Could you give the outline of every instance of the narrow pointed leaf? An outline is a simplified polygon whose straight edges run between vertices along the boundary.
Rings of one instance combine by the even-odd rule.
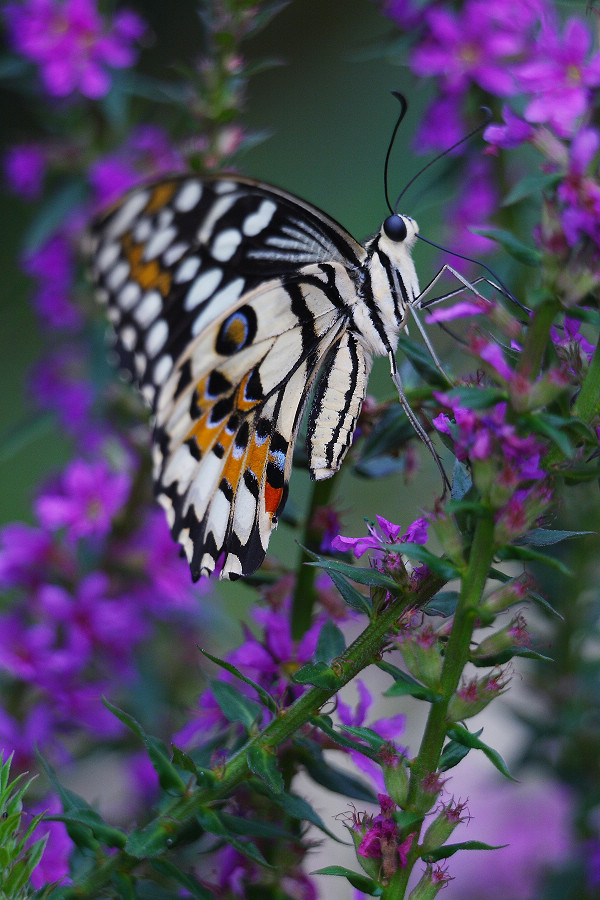
[[[537,199],[542,192],[548,188],[552,188],[559,183],[563,176],[557,173],[551,173],[547,174],[535,174],[527,175],[516,183],[507,194],[502,202],[502,206],[508,206],[516,203],[526,198],[533,197]]]
[[[358,873],[341,866],[334,865],[313,871],[311,875],[328,875],[345,877],[353,887],[371,896],[382,896],[384,889],[380,884],[362,873]]]
[[[171,878],[179,884],[184,887],[185,891],[198,900],[214,900],[214,893],[196,880],[193,876],[183,871],[168,859],[157,859],[152,861],[152,867],[157,871],[163,875]]]
[[[409,695],[421,700],[429,702],[435,702],[440,699],[440,695],[416,680],[410,675],[404,672],[397,667],[383,660],[376,666],[394,679],[394,684],[383,693],[385,697]]]
[[[211,690],[216,701],[227,720],[233,723],[241,722],[248,731],[261,715],[262,709],[261,705],[242,694],[233,685],[216,679],[211,681]]]
[[[186,791],[186,785],[171,760],[165,745],[157,738],[146,733],[142,726],[134,717],[110,703],[106,698],[102,698],[104,705],[135,734],[142,740],[154,769],[157,773],[161,787],[165,790],[170,790],[182,794]]]
[[[293,676],[293,681],[299,684],[308,684],[328,690],[334,689],[339,686],[339,678],[333,670],[323,662],[308,663],[295,672]]]
[[[500,845],[490,845],[476,840],[472,840],[459,843],[446,845],[440,847],[430,852],[423,854],[422,859],[426,862],[436,862],[442,859],[446,859],[450,857],[460,850],[494,850],[501,849],[509,845],[508,844]]]
[[[342,655],[346,648],[346,642],[343,634],[333,621],[329,620],[323,626],[320,631],[315,654],[315,662],[330,663],[333,659]]]
[[[538,528],[530,530],[523,539],[523,544],[531,546],[550,546],[571,538],[586,536],[596,532],[590,531],[574,531],[558,530],[543,528]]]
[[[420,544],[412,543],[403,543],[393,544],[386,548],[392,552],[397,552],[406,556],[412,560],[415,559],[420,562],[425,563],[432,572],[447,580],[457,577],[460,573],[456,567],[449,561],[436,556]]]
[[[197,813],[196,817],[199,823],[206,831],[219,837],[225,838],[228,843],[244,855],[263,866],[272,869],[276,867],[269,864],[259,850],[252,842],[239,840],[234,834],[228,830],[225,824],[214,810],[204,807]]]
[[[243,675],[234,665],[211,654],[206,650],[199,648],[201,653],[214,663],[227,671],[235,677],[248,685],[254,689],[260,698],[262,703],[271,711],[276,713],[277,707],[276,702],[264,688],[260,685]]]
[[[276,757],[267,749],[261,747],[257,744],[252,744],[248,749],[246,756],[250,770],[261,779],[274,794],[280,794],[284,788],[283,778],[277,767]]]
[[[507,253],[525,265],[536,267],[540,265],[542,257],[540,252],[526,245],[519,240],[510,232],[503,229],[490,227],[486,228],[474,228],[470,229],[475,233],[495,241],[500,244]]]
[[[549,566],[557,570],[562,574],[568,577],[573,577],[573,572],[566,565],[556,558],[524,546],[518,545],[506,545],[499,549],[497,553],[498,558],[502,560],[510,560],[515,559],[536,562]]]
[[[488,745],[479,740],[478,736],[470,732],[461,725],[456,724],[447,729],[447,734],[451,739],[460,743],[469,748],[481,750],[492,763],[504,776],[513,781],[517,780],[512,776],[500,754]]]
[[[372,602],[370,598],[362,594],[352,585],[348,581],[341,573],[333,570],[328,570],[329,577],[344,600],[349,607],[359,612],[370,616],[372,612]]]
[[[347,737],[339,731],[334,729],[328,717],[324,716],[311,717],[311,722],[322,731],[336,743],[349,749],[354,750],[372,759],[375,759],[375,753],[367,747],[362,744]]]

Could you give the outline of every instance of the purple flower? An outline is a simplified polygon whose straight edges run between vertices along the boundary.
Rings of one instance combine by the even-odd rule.
[[[465,126],[461,106],[461,96],[455,93],[444,93],[432,101],[425,114],[416,135],[415,146],[417,152],[422,153],[432,150],[446,150],[460,140],[465,135]]]
[[[595,54],[588,60],[592,41],[590,32],[584,22],[576,18],[570,18],[566,22],[562,38],[554,24],[547,20],[543,23],[533,58],[519,66],[517,70],[520,88],[533,95],[525,110],[525,117],[529,122],[549,124],[562,137],[571,136],[579,117],[587,111],[590,103],[592,89],[600,85],[600,54]]]
[[[30,381],[32,394],[41,409],[55,411],[62,426],[72,435],[82,437],[88,450],[94,445],[91,413],[95,395],[95,389],[88,376],[86,361],[81,350],[74,345],[65,345],[58,348],[41,361],[33,370]]]
[[[475,233],[474,229],[485,228],[488,224],[488,218],[496,211],[498,198],[488,158],[480,157],[472,160],[468,169],[469,175],[468,186],[457,203],[452,206],[447,214],[448,239],[453,250],[466,255],[475,256],[493,251],[497,245],[490,239]]]
[[[46,160],[43,149],[33,144],[15,146],[8,150],[4,159],[4,167],[6,180],[13,192],[27,200],[35,200],[41,192],[46,169]]]
[[[342,724],[351,727],[359,727],[366,724],[373,701],[372,695],[366,685],[358,678],[355,683],[358,691],[358,702],[353,711],[338,695],[337,702],[337,713]],[[405,754],[405,748],[397,746],[397,740],[400,734],[404,731],[406,719],[405,714],[397,714],[389,717],[382,717],[371,722],[368,726],[387,741],[396,746],[398,754]],[[364,772],[380,791],[384,790],[384,784],[381,766],[358,751],[350,750],[349,754],[357,768]]]
[[[552,325],[551,332],[551,338],[557,354],[571,375],[580,376],[586,360],[588,364],[591,362],[595,349],[593,345],[579,332],[581,324],[578,320],[565,316],[564,327],[560,330]]]
[[[428,313],[425,320],[426,324],[449,321],[474,315],[486,314],[492,306],[487,301],[483,301],[476,296],[474,299],[467,301],[460,301],[451,306],[439,306],[430,313]]]
[[[26,0],[22,3],[11,2],[5,6],[4,13],[14,49],[39,67],[45,89],[53,97],[65,97],[77,91],[93,100],[104,96],[110,88],[110,77],[106,67],[121,68],[131,66],[136,60],[135,44],[143,35],[145,27],[141,19],[130,11],[117,12],[109,28],[98,13],[94,0]]]
[[[144,180],[173,172],[185,171],[186,165],[183,156],[173,148],[171,141],[165,131],[158,126],[138,126],[132,132],[119,150],[95,162],[89,170],[88,177],[94,191],[97,204],[103,206],[115,200],[128,190]]]
[[[18,522],[7,524],[0,532],[0,588],[8,589],[18,587],[32,589],[38,586],[54,554],[54,543],[51,536],[42,529]]]
[[[48,838],[41,860],[32,873],[31,880],[33,887],[40,889],[51,882],[70,884],[69,871],[69,860],[74,847],[73,843],[69,837],[64,823],[56,821],[42,821],[37,827],[27,843],[31,844],[48,834]],[[50,794],[43,802],[28,810],[29,815],[34,816],[42,812],[49,814],[59,814],[63,812],[62,806],[57,796]]]
[[[569,246],[574,246],[582,237],[589,236],[600,247],[600,187],[594,175],[593,166],[600,147],[600,134],[595,128],[581,128],[575,135],[571,143],[567,174],[565,178],[558,186],[557,196],[561,204],[560,216],[564,234]]]
[[[427,543],[427,519],[421,518],[412,523],[404,535],[400,537],[401,527],[387,520],[381,516],[376,515],[376,524],[367,523],[367,527],[370,533],[369,537],[349,538],[339,535],[332,540],[331,545],[333,549],[343,552],[352,552],[358,560],[368,549],[385,550],[387,545],[391,545],[401,542]]]
[[[531,126],[518,116],[514,114],[508,105],[504,105],[502,111],[505,125],[491,124],[485,130],[483,136],[485,140],[489,142],[491,146],[491,150],[497,151],[497,148],[508,149],[512,149],[529,140],[533,134],[533,130]]]
[[[69,298],[75,278],[73,253],[67,238],[60,234],[55,234],[40,248],[25,258],[23,265],[24,271],[38,282],[38,289],[34,297],[34,305],[38,314],[46,326],[54,330],[74,330],[81,325],[81,315]]]
[[[508,96],[514,91],[514,79],[506,63],[508,59],[517,55],[523,47],[524,33],[516,22],[499,21],[495,13],[499,4],[491,4],[485,0],[467,0],[459,14],[439,6],[432,6],[425,13],[427,28],[426,37],[414,50],[411,59],[411,67],[416,74],[426,77],[437,76],[442,80],[442,89],[449,94],[463,93],[473,81],[487,91],[498,96]],[[517,4],[520,9],[525,5]]]
[[[75,459],[68,465],[55,485],[44,490],[35,503],[36,512],[42,525],[52,531],[65,528],[67,539],[72,542],[84,537],[103,537],[110,530],[113,518],[121,509],[129,494],[131,483],[129,475],[124,472],[114,472],[104,460],[88,462],[82,459]]]

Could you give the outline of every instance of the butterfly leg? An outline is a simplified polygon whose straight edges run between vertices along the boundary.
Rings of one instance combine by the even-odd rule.
[[[442,498],[446,496],[447,491],[451,489],[451,485],[442,464],[441,459],[434,446],[427,432],[422,425],[409,403],[404,391],[400,374],[397,369],[395,360],[393,354],[389,353],[389,358],[391,370],[391,378],[398,392],[399,400],[402,407],[411,425],[420,439],[422,440],[434,459],[442,477],[443,487],[443,491]]]

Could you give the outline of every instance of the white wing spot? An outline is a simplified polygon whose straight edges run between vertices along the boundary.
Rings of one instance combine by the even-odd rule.
[[[173,367],[173,358],[168,354],[164,354],[159,358],[154,367],[153,374],[153,378],[156,384],[161,385],[166,381]]]
[[[188,181],[181,188],[174,201],[175,209],[180,212],[188,212],[196,206],[202,195],[202,187],[199,181]]]
[[[133,238],[134,242],[139,244],[146,243],[149,239],[153,230],[152,224],[149,218],[145,217],[138,222],[133,232]]]
[[[221,281],[222,277],[222,272],[218,269],[211,269],[199,276],[192,285],[186,296],[183,307],[187,310],[191,310],[211,296]]]
[[[221,262],[225,262],[231,259],[235,253],[242,239],[242,234],[236,229],[230,228],[218,234],[212,245],[211,252],[215,259]]]
[[[268,226],[277,208],[275,203],[270,200],[263,200],[258,210],[252,214],[248,215],[244,221],[242,228],[244,235],[249,236],[256,236]]]
[[[137,333],[134,327],[130,325],[125,325],[121,330],[119,334],[119,339],[123,346],[128,351],[132,351],[135,346],[137,339]]]
[[[127,311],[137,304],[141,296],[141,290],[140,285],[136,282],[128,282],[117,296],[116,301],[124,311]]]
[[[167,323],[164,319],[159,319],[151,328],[146,337],[145,344],[147,352],[150,357],[154,357],[163,347],[168,337],[169,331]]]
[[[238,299],[243,289],[245,281],[240,277],[229,284],[213,297],[213,301],[200,312],[193,324],[191,330],[193,337],[197,336],[209,323],[213,321],[233,303]]]
[[[186,243],[180,242],[174,244],[165,251],[163,258],[163,262],[165,266],[170,267],[180,260],[184,253],[189,249],[189,245]]]
[[[129,263],[122,261],[115,266],[115,268],[107,275],[106,282],[110,290],[115,291],[119,289],[127,278],[130,271]]]
[[[142,300],[135,310],[133,316],[142,328],[148,328],[160,312],[162,308],[162,299],[161,294],[157,291],[150,291],[145,294]]]
[[[101,271],[105,271],[113,266],[117,259],[120,253],[120,247],[119,243],[115,242],[107,245],[98,253],[96,261],[98,267]]]
[[[172,226],[156,232],[153,236],[145,248],[143,257],[146,261],[154,259],[164,252],[171,244],[177,234],[177,230]]]
[[[177,269],[174,276],[174,281],[177,283],[183,283],[191,280],[195,277],[200,266],[200,258],[196,255],[185,260]]]
[[[105,239],[109,242],[125,233],[146,205],[150,196],[147,190],[135,194],[125,201],[121,207],[116,213],[107,228],[105,235]]]

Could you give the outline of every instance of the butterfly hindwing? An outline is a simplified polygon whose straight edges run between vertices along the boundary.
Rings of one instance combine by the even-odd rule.
[[[250,293],[234,308],[206,327],[186,352],[179,368],[187,371],[184,385],[175,371],[160,392],[156,408],[156,440],[155,479],[158,497],[170,516],[173,535],[183,545],[195,577],[210,573],[223,553],[223,574],[230,577],[255,571],[264,556],[272,529],[286,498],[294,443],[309,390],[326,353],[345,328],[345,319],[340,309],[331,303],[323,288],[321,266],[304,268],[301,281],[274,280]]]

